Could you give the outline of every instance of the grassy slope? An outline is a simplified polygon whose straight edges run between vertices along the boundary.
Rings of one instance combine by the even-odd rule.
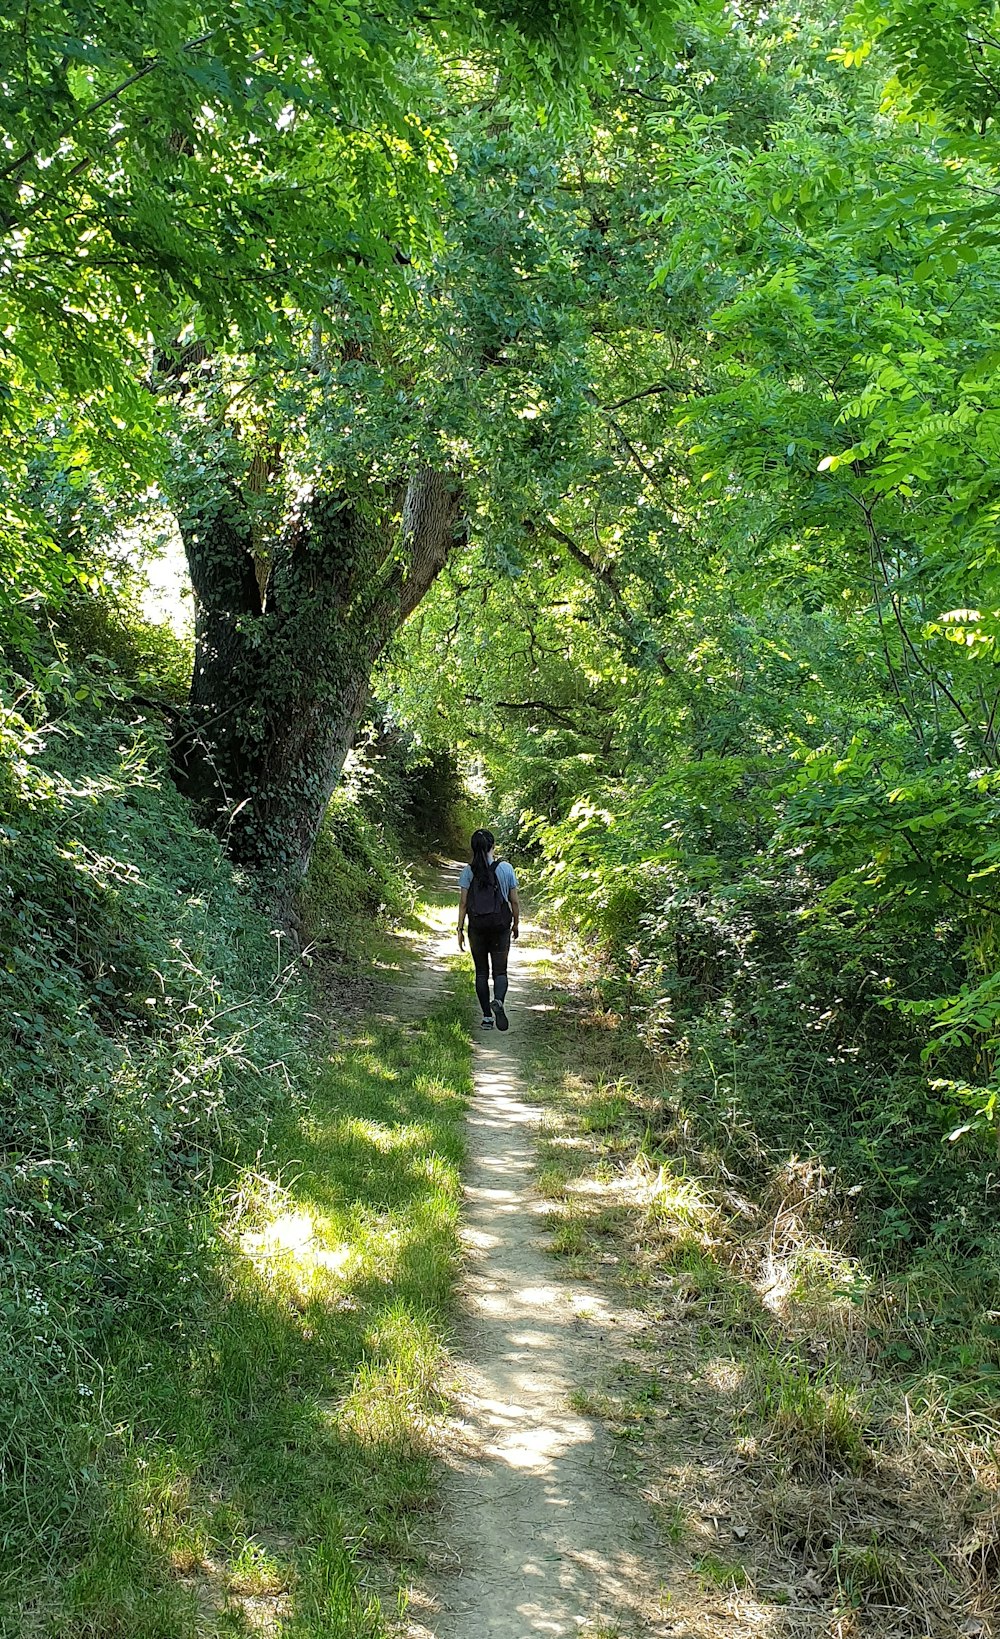
[[[397,1601],[396,1573],[407,1558],[411,1518],[433,1494],[435,1470],[423,1432],[437,1410],[437,1382],[455,1267],[460,1125],[468,1079],[466,1039],[446,1012],[405,1033],[397,1027],[353,1031],[323,1060],[306,1110],[277,1124],[262,1169],[235,1179],[217,1217],[219,1247],[211,1292],[186,1347],[151,1351],[141,1335],[111,1361],[117,1384],[113,1417],[123,1434],[109,1468],[103,1525],[91,1538],[65,1594],[64,1632],[146,1636],[230,1633],[279,1614],[292,1634],[360,1639],[385,1632],[379,1594],[391,1615]]]
[[[345,1029],[332,1042],[309,992],[207,836],[196,831],[164,775],[158,742],[114,698],[67,704],[59,723],[7,708],[0,719],[0,956],[7,975],[0,1025],[4,1161],[1,1201],[6,1275],[0,1307],[0,1544],[0,1629],[13,1637],[188,1639],[248,1631],[280,1613],[290,1634],[360,1638],[385,1632],[398,1602],[412,1514],[426,1504],[434,1479],[426,1444],[456,1255],[460,1115],[469,1083],[469,1045],[448,1009],[413,1028]]]
[[[614,1471],[642,1490],[660,1517],[676,1617],[709,1632],[779,1631],[790,1634],[951,1639],[990,1632],[999,1614],[1000,1514],[997,1491],[996,1329],[982,1311],[981,1273],[929,1262],[886,1276],[852,1244],[851,1203],[810,1156],[789,1157],[761,1187],[747,1189],[717,1132],[686,1097],[683,1065],[657,1062],[586,987],[568,997],[561,982],[555,1013],[540,1016],[534,1040],[533,1083],[548,1111],[538,1183],[551,1202],[554,1246],[577,1270],[619,1281],[650,1324],[632,1358],[604,1383],[579,1385],[578,1408],[603,1417],[620,1444]],[[953,1311],[976,1315],[965,1329],[965,1355],[955,1356]]]

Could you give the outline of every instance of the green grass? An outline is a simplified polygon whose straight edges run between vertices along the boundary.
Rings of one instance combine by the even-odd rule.
[[[23,688],[18,709],[0,707],[0,1075],[6,1167],[0,1177],[4,1267],[0,1312],[0,1630],[12,1639],[218,1639],[279,1615],[289,1633],[371,1639],[385,1630],[379,1595],[398,1608],[397,1568],[415,1553],[436,1470],[428,1439],[454,1269],[461,1123],[471,1052],[454,1013],[341,1038],[332,1056],[324,1018],[345,1019],[320,967],[312,994],[280,938],[169,783],[159,736],[99,689],[54,730],[41,697]],[[414,907],[408,942],[368,923],[380,946],[352,956],[403,971],[428,913]]]
[[[781,1626],[778,1607],[807,1597],[820,1626],[844,1618],[876,1639],[897,1632],[900,1607],[914,1614],[923,1632],[955,1636],[995,1617],[997,1594],[995,1508],[996,1380],[987,1378],[982,1355],[997,1346],[977,1301],[959,1302],[965,1271],[957,1256],[886,1277],[868,1248],[851,1241],[852,1211],[814,1157],[789,1156],[784,1166],[743,1178],[725,1133],[706,1133],[701,1107],[687,1099],[686,1064],[659,1061],[644,1051],[627,1023],[588,1009],[589,989],[562,1011],[541,1013],[529,1044],[532,1096],[547,1112],[537,1181],[548,1200],[556,1250],[572,1255],[575,1277],[612,1286],[648,1323],[632,1344],[650,1368],[645,1374],[626,1363],[573,1391],[571,1404],[629,1445],[618,1474],[634,1479],[659,1525],[667,1574],[715,1611],[720,1600],[758,1608],[762,1625]],[[950,1369],[918,1374],[922,1356],[944,1345]],[[709,1518],[717,1543],[704,1542]]]
[[[818,1381],[800,1359],[770,1352],[759,1354],[750,1374],[755,1388],[751,1416],[756,1425],[764,1424],[762,1438],[775,1466],[798,1478],[822,1478],[840,1473],[860,1473],[872,1460],[864,1439],[865,1401],[857,1389],[822,1377]]]
[[[569,1202],[562,1208],[547,1215],[550,1230],[549,1247],[555,1254],[568,1257],[580,1256],[588,1250],[589,1234],[586,1219],[574,1203]]]
[[[727,1560],[709,1551],[695,1562],[694,1569],[703,1586],[710,1588],[744,1588],[749,1580],[746,1567],[740,1562],[735,1560]]]
[[[675,1499],[669,1502],[655,1502],[651,1504],[662,1538],[670,1545],[675,1547],[682,1543],[687,1535],[690,1527],[688,1512],[681,1501]]]
[[[540,1167],[535,1180],[535,1184],[539,1194],[548,1199],[557,1199],[565,1196],[569,1179],[566,1167],[557,1162],[544,1164]]]
[[[919,1580],[903,1563],[894,1551],[874,1539],[863,1546],[842,1542],[835,1544],[831,1557],[831,1566],[840,1599],[849,1607],[862,1608],[869,1602],[885,1606],[908,1607],[919,1599]]]
[[[592,1133],[609,1134],[620,1128],[630,1111],[632,1090],[623,1079],[611,1084],[601,1078],[593,1092],[583,1100],[579,1116],[580,1131],[586,1134]]]
[[[92,1453],[98,1476],[46,1581],[31,1577],[32,1598],[9,1608],[13,1632],[59,1635],[59,1639],[203,1639],[248,1631],[248,1598],[279,1613],[297,1639],[372,1639],[386,1631],[378,1596],[402,1564],[419,1556],[420,1518],[434,1492],[437,1468],[426,1431],[441,1408],[437,1386],[455,1272],[462,1115],[469,1086],[469,1043],[448,1010],[415,1027],[362,1032],[338,1048],[322,1067],[307,1113],[276,1131],[264,1172],[235,1176],[206,1251],[201,1306],[153,1346],[143,1333],[124,1332],[102,1367],[104,1440]]]

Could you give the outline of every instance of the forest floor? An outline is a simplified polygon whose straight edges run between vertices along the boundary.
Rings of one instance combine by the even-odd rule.
[[[772,1201],[744,1201],[720,1161],[687,1153],[683,1132],[672,1131],[668,1073],[652,1064],[622,1020],[601,1010],[587,981],[528,931],[513,958],[509,1033],[488,1032],[475,1043],[474,1096],[468,1119],[462,1217],[465,1264],[447,1414],[432,1439],[447,1476],[409,1593],[403,1627],[409,1639],[521,1639],[578,1634],[594,1639],[750,1639],[985,1639],[996,1631],[1000,1533],[990,1432],[876,1384],[865,1320],[821,1231],[818,1184],[806,1162],[791,1161]],[[442,934],[399,995],[399,1007],[423,1010],[442,989],[468,986],[470,1026],[476,1018],[469,959],[454,954],[453,901],[441,883],[434,898]]]

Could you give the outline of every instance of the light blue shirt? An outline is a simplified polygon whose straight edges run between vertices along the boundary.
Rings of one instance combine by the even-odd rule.
[[[518,883],[514,869],[507,861],[499,861],[496,866],[496,872],[497,882],[505,900],[509,903],[511,891],[517,889]],[[466,865],[462,870],[459,880],[459,886],[461,890],[469,890],[473,879],[471,865]]]

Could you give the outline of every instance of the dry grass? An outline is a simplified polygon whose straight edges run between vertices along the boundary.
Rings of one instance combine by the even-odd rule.
[[[733,1178],[722,1155],[699,1152],[668,1067],[653,1063],[619,1020],[588,1005],[569,1019],[546,1014],[538,1032],[534,1083],[548,1110],[538,1185],[552,1203],[556,1248],[623,1284],[648,1321],[634,1348],[633,1372],[580,1388],[576,1403],[626,1442],[632,1477],[662,1527],[672,1613],[686,1632],[737,1639],[752,1633],[836,1639],[982,1639],[1000,1629],[1000,1502],[996,1456],[1000,1424],[976,1385],[948,1375],[906,1374],[933,1317],[950,1299],[940,1284],[880,1279],[851,1248],[851,1204],[813,1156],[790,1157],[753,1197]]]

